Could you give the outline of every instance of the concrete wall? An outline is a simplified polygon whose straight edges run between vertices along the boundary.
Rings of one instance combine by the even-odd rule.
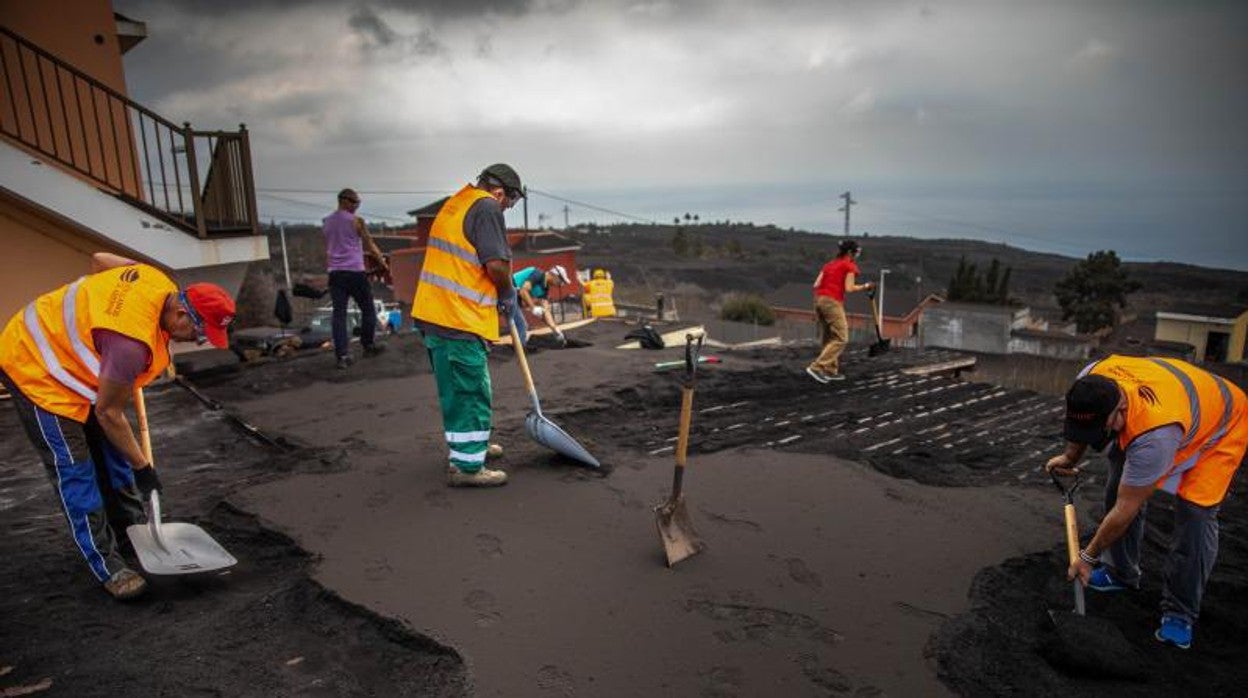
[[[1014,321],[1015,311],[1009,308],[996,306],[945,303],[928,307],[924,310],[920,324],[920,344],[925,347],[939,347],[1005,355],[1009,349],[1011,327]]]
[[[1162,315],[1158,315],[1154,339],[1164,341],[1182,342],[1194,346],[1197,361],[1205,361],[1209,332],[1216,332],[1230,334],[1230,340],[1226,359],[1229,363],[1244,360],[1245,336],[1248,332],[1248,313],[1244,313],[1233,322],[1201,322],[1193,320],[1169,318]]]
[[[1088,359],[1092,347],[1086,342],[1072,341],[1029,336],[1024,337],[1012,336],[1008,344],[1007,353],[1014,354],[1028,354],[1063,359]]]

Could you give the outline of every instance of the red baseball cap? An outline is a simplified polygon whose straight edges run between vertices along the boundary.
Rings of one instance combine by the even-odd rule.
[[[229,293],[219,286],[209,283],[196,283],[186,287],[184,292],[187,303],[191,306],[192,318],[196,326],[215,347],[228,348],[227,328],[233,320],[236,312],[235,303]]]

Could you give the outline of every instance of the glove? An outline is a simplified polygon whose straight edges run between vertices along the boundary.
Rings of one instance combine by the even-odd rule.
[[[556,335],[557,340],[561,347],[567,347],[567,341],[566,337],[562,332],[558,332]]]
[[[515,297],[514,296],[507,298],[500,298],[497,304],[497,309],[501,317],[510,320],[515,303]]]
[[[540,306],[535,306],[531,311],[533,315],[539,318],[542,318],[544,314],[544,307]]]
[[[158,476],[154,467],[149,465],[141,469],[133,471],[135,483],[141,494],[144,501],[150,500],[150,496],[153,491],[159,491],[162,489]]]

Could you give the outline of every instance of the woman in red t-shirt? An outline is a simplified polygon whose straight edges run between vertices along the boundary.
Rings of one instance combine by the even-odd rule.
[[[859,269],[855,260],[861,253],[861,248],[856,241],[846,240],[840,243],[837,257],[824,265],[814,283],[814,301],[816,317],[821,331],[822,351],[813,363],[806,368],[806,372],[819,383],[845,379],[839,371],[839,358],[848,340],[848,326],[844,309],[845,293],[874,289],[874,283],[857,284],[856,279]]]

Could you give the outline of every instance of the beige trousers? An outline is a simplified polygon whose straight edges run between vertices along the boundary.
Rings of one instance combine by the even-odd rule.
[[[815,312],[821,335],[822,351],[809,368],[831,375],[839,373],[839,358],[847,343],[849,334],[847,321],[843,305],[834,299],[826,296],[815,296]]]

